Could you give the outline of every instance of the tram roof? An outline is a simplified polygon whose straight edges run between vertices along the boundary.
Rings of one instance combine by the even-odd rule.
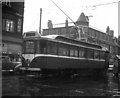
[[[61,35],[47,35],[45,36],[41,36],[42,38],[46,38],[55,39]]]
[[[95,48],[101,49],[103,48],[99,45],[87,42],[81,41],[82,40],[77,40],[70,38],[67,37],[63,35],[48,35],[44,36],[36,37],[32,38],[34,37],[26,38],[23,39],[27,39],[36,39],[34,40],[39,39],[45,39],[49,40],[47,39],[59,41],[66,42],[74,44],[82,45]]]
[[[77,40],[70,38],[67,37],[63,35],[47,35],[45,36],[41,36],[42,38],[46,38],[60,41],[68,42],[76,44],[82,44],[80,45],[91,46],[89,47],[93,46],[92,47],[101,49],[103,48],[99,45],[87,42],[81,41],[82,40]]]

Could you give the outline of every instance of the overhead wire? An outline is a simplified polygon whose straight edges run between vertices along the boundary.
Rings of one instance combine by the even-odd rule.
[[[117,3],[120,1],[113,1],[115,2],[104,3],[93,5],[89,6],[85,6],[85,8],[95,8],[99,6],[104,6]]]
[[[66,15],[75,25],[75,22],[63,11],[56,3],[51,0],[50,0],[54,5]]]

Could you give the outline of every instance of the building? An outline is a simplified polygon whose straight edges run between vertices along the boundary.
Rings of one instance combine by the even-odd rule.
[[[3,2],[2,5],[2,45],[1,43],[2,50],[2,54],[5,55],[9,55],[12,59],[17,60],[14,58],[16,58],[20,55],[22,54],[22,43],[23,39],[22,35],[23,31],[23,27],[24,11],[24,2]]]
[[[114,37],[114,31],[112,30],[110,30],[110,28],[106,31],[108,32],[104,32],[93,27],[89,26],[89,21],[88,17],[85,16],[84,13],[81,13],[81,14],[77,20],[75,24],[75,26],[70,26],[66,25],[65,27],[52,28],[48,29],[43,29],[43,35],[53,35],[51,34],[63,35],[67,37],[73,38],[74,39],[81,40],[92,43],[101,45],[101,46],[105,47],[110,51],[111,55],[115,55],[118,54],[118,50],[117,46],[118,48],[117,38]]]

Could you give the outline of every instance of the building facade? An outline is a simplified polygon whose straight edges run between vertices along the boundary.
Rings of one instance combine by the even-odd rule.
[[[18,58],[16,57],[22,54],[22,43],[23,39],[22,35],[23,31],[23,27],[24,11],[24,2],[3,2],[2,5],[2,45],[1,43],[2,50],[2,54],[4,55],[8,55],[12,57],[13,59]]]
[[[112,30],[110,30],[106,32],[104,32],[95,28],[89,26],[89,21],[88,17],[85,16],[84,13],[81,13],[81,14],[76,23],[76,26],[69,26],[56,28],[44,29],[43,30],[43,35],[53,35],[51,34],[63,35],[67,37],[73,38],[74,39],[81,40],[92,43],[101,45],[101,46],[105,47],[110,51],[111,55],[115,55],[118,54],[118,42],[117,38],[114,37],[114,31]]]

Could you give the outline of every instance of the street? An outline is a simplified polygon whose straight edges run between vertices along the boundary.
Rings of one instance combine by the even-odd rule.
[[[55,77],[47,77],[41,78],[40,76],[28,75],[3,75],[2,80],[2,96],[39,96],[109,96],[109,98],[120,97],[120,77],[118,78],[114,76],[112,72],[108,72],[107,77],[99,77],[101,78],[96,77],[92,77],[78,76],[73,78],[69,78],[59,77],[61,78]]]

